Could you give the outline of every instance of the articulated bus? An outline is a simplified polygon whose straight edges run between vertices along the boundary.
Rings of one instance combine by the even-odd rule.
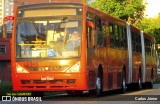
[[[34,93],[44,91],[65,91],[69,94],[82,94],[85,90],[100,96],[105,91],[120,89],[122,93],[125,93],[129,85],[135,84],[135,88],[140,89],[146,86],[153,88],[153,81],[155,80],[157,69],[156,65],[155,44],[155,38],[138,29],[122,20],[113,17],[107,14],[81,3],[66,2],[66,3],[55,2],[53,3],[42,3],[18,6],[14,14],[15,18],[14,22],[12,40],[12,77],[13,89],[16,91],[33,91]],[[79,38],[79,43],[70,42],[74,37],[74,31],[77,31]]]

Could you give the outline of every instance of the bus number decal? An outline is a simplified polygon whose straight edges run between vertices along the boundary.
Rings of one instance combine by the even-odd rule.
[[[41,79],[42,81],[47,80],[54,80],[54,77],[52,76],[41,76]]]

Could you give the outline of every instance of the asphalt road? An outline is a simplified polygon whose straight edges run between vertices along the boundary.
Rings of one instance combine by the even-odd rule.
[[[46,104],[80,104],[114,104],[116,103],[121,104],[160,104],[160,84],[155,84],[153,89],[145,89],[138,91],[129,91],[125,94],[121,94],[117,92],[119,91],[113,91],[105,92],[103,96],[99,97],[93,96],[91,96],[86,92],[85,91],[83,95],[78,97],[79,96],[69,96],[66,94],[48,95],[44,97],[42,102],[38,101],[39,102],[27,102],[29,101],[23,102],[18,101],[14,102],[9,101],[7,102],[0,102],[0,104]]]

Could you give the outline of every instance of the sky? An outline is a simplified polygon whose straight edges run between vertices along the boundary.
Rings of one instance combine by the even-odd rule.
[[[160,0],[146,0],[148,4],[146,6],[146,10],[145,14],[148,15],[149,19],[150,17],[154,17],[158,16],[158,13],[160,13]]]

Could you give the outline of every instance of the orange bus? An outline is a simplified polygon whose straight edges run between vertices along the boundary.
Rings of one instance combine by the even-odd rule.
[[[18,6],[14,13],[15,18],[14,22],[12,40],[12,75],[13,89],[16,91],[32,91],[36,92],[43,91],[65,91],[69,94],[82,94],[85,90],[100,96],[105,91],[117,89],[121,89],[122,93],[125,93],[129,85],[134,84],[136,89],[140,89],[144,86],[153,87],[153,80],[155,79],[157,70],[156,66],[155,43],[155,38],[143,32],[131,25],[125,22],[86,5],[82,3],[73,3],[65,2],[61,3],[57,1],[53,3],[46,3],[34,4]]]

